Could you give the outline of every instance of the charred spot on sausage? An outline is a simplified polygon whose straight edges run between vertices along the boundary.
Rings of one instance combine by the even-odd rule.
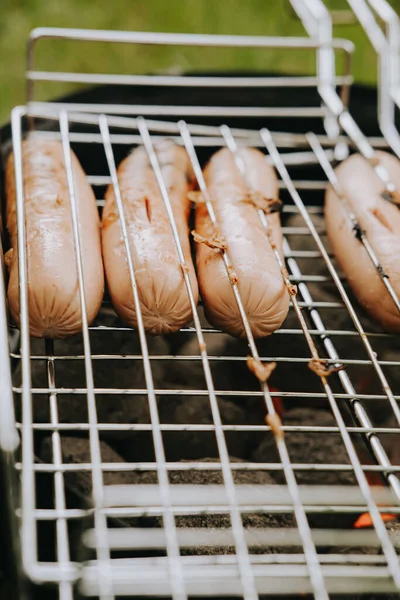
[[[359,223],[355,223],[353,226],[353,232],[356,238],[356,239],[361,240],[365,234],[365,232],[361,227]]]

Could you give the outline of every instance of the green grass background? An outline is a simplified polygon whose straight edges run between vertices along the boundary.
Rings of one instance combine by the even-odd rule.
[[[288,0],[0,0],[0,72],[2,76],[0,94],[0,122],[6,121],[13,106],[25,102],[26,41],[30,30],[35,27],[46,26],[177,32],[196,32],[220,34],[283,35],[303,35],[304,31],[301,24],[292,13]],[[140,73],[186,70],[249,69],[299,74],[313,73],[315,66],[314,52],[310,51],[286,51],[251,49],[224,49],[138,46],[55,42],[41,42],[38,47],[36,68],[41,69],[87,72]],[[358,45],[353,62],[353,72],[357,81],[373,84],[376,80],[376,56],[365,35],[357,23],[335,25],[335,35],[353,40]],[[47,99],[71,89],[71,85],[59,84],[39,84],[36,98]],[[325,0],[329,8],[336,11],[348,9],[347,0]],[[392,5],[400,12],[400,0],[392,0]]]

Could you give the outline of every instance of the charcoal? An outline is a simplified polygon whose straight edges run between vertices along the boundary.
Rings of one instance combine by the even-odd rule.
[[[288,432],[284,435],[291,463],[342,464],[350,464],[348,456],[339,434],[335,433]],[[284,426],[337,426],[336,420],[332,414],[326,411],[303,408],[288,410],[283,417]],[[352,471],[317,471],[299,470],[295,472],[298,484],[326,484],[347,485],[356,484]],[[253,462],[280,462],[280,461],[272,433],[265,435],[263,440],[252,456]],[[279,483],[284,483],[284,476],[282,471],[272,471],[274,479]]]
[[[339,434],[323,432],[319,433],[303,432],[286,432],[285,440],[291,463],[311,464],[351,464]],[[352,471],[295,470],[295,474],[298,485],[356,485],[357,483]],[[303,408],[297,408],[285,413],[283,421],[285,425],[320,426],[337,426],[336,422],[332,414],[326,411]],[[329,528],[336,527],[347,527],[352,525],[357,517],[357,514],[326,514],[308,513],[309,524],[315,527]],[[269,431],[251,457],[254,462],[268,462],[279,463],[280,461],[274,438]],[[285,477],[282,470],[270,471],[275,481],[280,484],[286,484]]]
[[[61,443],[62,461],[66,464],[88,464],[92,463],[89,439],[84,438],[61,436]],[[83,500],[85,504],[90,505],[91,501],[92,481],[92,470],[77,470],[75,471],[66,471],[64,476],[65,484],[69,490],[73,492]],[[136,483],[133,471],[103,471],[103,485],[129,484]],[[101,461],[104,463],[124,463],[124,461],[105,441],[100,441],[100,447]],[[52,442],[50,438],[46,438],[43,442],[40,455],[41,460],[46,463],[52,464],[53,460]]]
[[[346,554],[356,553],[364,555],[382,555],[382,549],[378,546],[359,546],[355,547],[343,546],[338,546],[340,547],[330,549],[329,553]],[[385,524],[386,528],[389,533],[396,534],[398,541],[398,537],[400,534],[400,524],[399,520],[390,521]],[[400,550],[397,542],[396,552],[400,555]],[[395,597],[391,595],[386,598],[391,599]],[[371,600],[376,596],[371,596],[370,599]]]
[[[223,484],[223,477],[220,470],[176,470],[168,472],[171,485],[178,484],[207,485]],[[176,516],[176,526],[184,528],[207,528],[218,529],[231,527],[231,521],[228,514],[203,514],[201,515]],[[255,514],[243,514],[242,521],[245,528],[266,528],[295,527],[295,522],[293,516],[289,514],[270,514],[259,513]],[[243,484],[266,485],[274,484],[274,481],[266,471],[245,469],[241,470],[234,469],[232,474],[235,484]],[[202,554],[211,555],[236,553],[234,547],[219,546],[184,549],[180,552],[186,555],[195,555]],[[258,547],[249,547],[250,552],[256,554],[283,552],[294,552],[299,550],[298,548]],[[157,476],[154,471],[136,472],[137,484],[152,484],[157,483]],[[156,517],[142,519],[142,525],[148,527],[162,527],[162,518]],[[219,462],[219,458],[202,458],[201,463],[214,462]],[[230,456],[230,463],[246,463],[243,460]]]
[[[205,451],[218,453],[215,431],[192,431],[175,433],[177,432],[164,432],[164,442],[169,460],[194,459],[203,457]],[[213,419],[209,396],[186,396],[188,397],[175,399],[175,410],[169,410],[168,414],[164,416],[165,411],[160,406],[160,413],[167,423],[182,424],[213,424]],[[219,416],[224,425],[237,425],[254,424],[256,421],[251,413],[246,412],[245,408],[223,398],[217,398]],[[237,432],[228,430],[225,434],[226,442],[231,453],[244,459],[248,454],[248,447],[251,446],[252,433],[243,431]],[[163,405],[168,409],[168,405]]]
[[[101,423],[150,423],[150,418],[147,394],[123,394],[107,393],[108,389],[115,388],[141,390],[146,390],[147,386],[141,359],[116,360],[108,358],[92,361],[95,387],[105,392],[96,394],[97,419]],[[201,366],[193,362],[185,362],[184,369],[180,361],[155,360],[151,360],[154,387],[163,389],[184,388],[196,388],[196,377],[199,389],[204,388],[204,377]],[[91,351],[93,355],[142,355],[137,332],[116,330],[108,333],[97,331],[91,333]],[[57,388],[86,388],[86,382],[84,359],[55,360],[55,384]],[[87,402],[85,394],[72,394],[63,392],[57,395],[58,419],[64,423],[88,423]],[[54,345],[54,356],[82,356],[84,352],[81,336],[75,336],[66,340],[55,340]],[[50,421],[50,408],[47,394],[33,393],[33,422],[44,423]],[[48,388],[46,360],[33,360],[31,364],[33,388]],[[149,354],[154,357],[170,354],[170,349],[167,339],[159,336],[147,338]],[[115,326],[120,324],[117,318],[108,310],[103,310],[98,320],[101,325]],[[31,339],[31,355],[46,355],[46,350],[44,340]],[[19,385],[21,381],[20,365],[17,365],[14,375],[14,385]],[[103,433],[103,437],[109,438],[113,435]],[[17,396],[17,413],[20,409]],[[118,437],[124,435],[118,431]],[[125,437],[130,437],[129,431]]]
[[[95,387],[105,389],[114,387],[125,388],[146,388],[141,361],[107,359],[108,362],[92,360]],[[100,422],[132,423],[139,422],[148,422],[147,396],[127,396],[104,393],[97,396],[97,415]],[[135,333],[130,336],[125,332],[114,331],[111,335],[103,338],[98,334],[91,337],[91,354],[141,354],[140,346]],[[83,358],[78,360],[55,360],[55,387],[66,388],[86,388],[86,378]],[[58,394],[58,403],[59,421],[69,423],[86,423],[88,419],[85,395],[67,394]],[[83,355],[83,347],[81,335],[65,340],[55,340],[54,345],[55,355]],[[33,399],[34,421],[39,422],[48,422],[50,418],[48,396],[35,394]],[[44,361],[32,361],[32,387],[48,387],[46,372],[46,365]],[[166,345],[162,338],[151,338],[149,346],[160,353],[166,352]],[[31,340],[31,354],[45,354],[45,348],[43,340]],[[155,364],[155,377],[158,381],[163,379],[164,372],[160,363]],[[106,339],[107,346],[103,347]]]

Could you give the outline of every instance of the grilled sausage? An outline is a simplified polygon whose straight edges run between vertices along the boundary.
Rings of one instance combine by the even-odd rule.
[[[234,272],[228,277],[220,250],[203,243],[196,244],[198,281],[207,319],[211,324],[233,335],[243,337],[245,333],[230,279],[237,278],[240,293],[254,337],[261,337],[271,334],[281,325],[288,311],[289,298],[279,267],[266,231],[259,218],[256,200],[253,205],[248,195],[249,191],[235,164],[229,149],[222,149],[213,156],[206,167],[204,175],[219,225],[219,231],[215,232],[205,205],[200,203],[196,206],[196,233],[210,241],[220,236],[226,244]],[[277,180],[274,170],[267,163],[263,154],[256,149],[240,149],[240,153],[245,165],[249,184],[253,193],[252,197],[262,204],[277,197],[278,191]],[[271,239],[282,255],[282,237],[279,214],[275,213],[268,216]]]
[[[25,207],[27,258],[28,306],[30,334],[37,337],[60,338],[80,332],[82,325],[80,298],[69,194],[61,142],[29,138],[22,143],[22,155]],[[101,305],[104,289],[104,277],[101,253],[99,218],[94,194],[76,156],[71,152],[72,163],[78,214],[87,316],[89,323],[95,318]],[[5,176],[6,194],[6,221],[12,247],[6,255],[6,262],[10,269],[8,292],[9,309],[14,321],[19,325],[19,292],[16,199],[13,154],[7,160]]]
[[[345,199],[357,217],[359,223],[398,296],[400,296],[400,212],[396,206],[382,197],[384,185],[369,162],[360,155],[356,154],[350,157],[335,170]],[[333,251],[356,297],[365,310],[385,328],[390,331],[400,332],[400,315],[386,289],[380,276],[369,257],[364,247],[356,235],[343,203],[333,189],[329,186],[326,193],[325,212],[327,234]],[[376,152],[376,158],[387,171],[396,188],[400,190],[400,163],[398,159],[384,152]]]
[[[168,215],[153,171],[144,148],[139,146],[121,164],[117,170],[135,275],[145,329],[152,334],[170,333],[177,330],[191,320],[191,308],[182,270],[180,265]],[[106,277],[113,305],[120,318],[131,326],[136,327],[137,321],[128,263],[113,189],[111,185],[107,190],[102,222],[102,244]],[[184,149],[167,140],[156,146],[156,151],[169,196],[196,302],[198,297],[198,287],[191,255],[188,226],[190,207],[188,193],[192,186],[193,175],[188,157]]]

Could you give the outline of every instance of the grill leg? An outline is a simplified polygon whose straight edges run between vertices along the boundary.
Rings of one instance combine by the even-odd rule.
[[[11,452],[5,452],[0,450],[0,600],[30,600],[22,578],[20,567],[19,538],[17,519],[15,515],[16,499],[16,474],[14,470],[14,454]]]

